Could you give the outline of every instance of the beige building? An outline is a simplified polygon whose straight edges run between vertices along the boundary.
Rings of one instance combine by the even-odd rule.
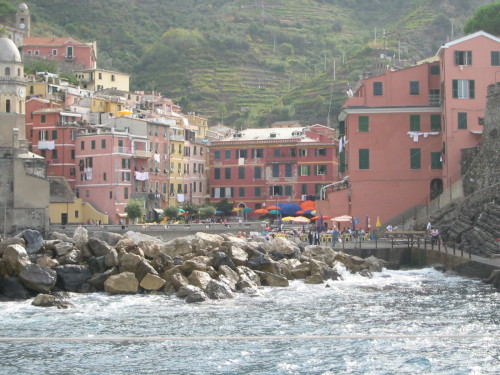
[[[125,91],[129,91],[129,85],[130,75],[118,72],[100,69],[87,69],[85,70],[81,70],[75,71],[75,75],[84,89],[87,89],[95,91],[101,91],[105,89],[113,89]]]
[[[13,235],[25,229],[34,229],[44,232],[48,227],[49,183],[46,177],[46,163],[44,159],[28,151],[28,142],[25,135],[25,105],[26,85],[22,61],[18,49],[12,40],[7,38],[0,38],[0,171],[0,208],[1,212],[0,221],[3,236]]]

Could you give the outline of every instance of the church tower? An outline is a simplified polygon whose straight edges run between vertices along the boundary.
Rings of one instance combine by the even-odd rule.
[[[30,35],[30,22],[31,24],[30,13],[28,7],[25,3],[23,3],[19,5],[19,6],[16,13],[16,23],[15,27],[19,29],[23,34],[24,37],[29,37]]]

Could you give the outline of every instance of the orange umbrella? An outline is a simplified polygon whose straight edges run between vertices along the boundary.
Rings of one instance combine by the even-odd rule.
[[[254,212],[254,213],[262,215],[265,215],[269,213],[270,212],[266,209],[256,209]]]
[[[304,211],[303,210],[299,210],[298,212],[297,210],[295,214],[298,215],[303,215],[304,213]]]
[[[267,210],[271,211],[272,210],[280,210],[280,207],[275,205],[274,205],[267,207]]]
[[[322,216],[315,216],[310,219],[312,220],[317,220]],[[323,220],[327,220],[331,218],[328,216],[323,215],[323,217],[322,215]]]

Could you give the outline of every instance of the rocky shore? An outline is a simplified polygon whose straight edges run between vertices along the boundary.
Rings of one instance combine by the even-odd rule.
[[[70,303],[64,300],[64,292],[76,292],[80,293],[103,292],[110,294],[161,293],[174,294],[190,303],[214,299],[232,298],[235,293],[255,293],[258,288],[268,286],[287,287],[290,280],[303,279],[306,283],[317,284],[341,278],[336,266],[341,263],[348,271],[370,277],[372,272],[381,271],[383,267],[390,268],[399,267],[373,257],[365,259],[344,254],[329,247],[303,243],[298,239],[276,238],[268,241],[263,238],[239,238],[233,235],[218,235],[199,233],[165,242],[154,237],[135,232],[128,232],[123,235],[107,232],[95,232],[91,238],[84,227],[78,227],[72,238],[55,232],[46,241],[38,231],[27,230],[15,237],[9,238],[0,243],[0,300],[28,299],[35,296],[33,304],[39,306],[71,307]]]

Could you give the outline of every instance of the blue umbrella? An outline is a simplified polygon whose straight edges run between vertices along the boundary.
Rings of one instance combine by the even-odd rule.
[[[279,204],[280,208],[281,208],[280,211],[283,216],[288,216],[295,215],[296,212],[301,210],[301,207],[298,205],[294,203],[285,203],[283,204]]]
[[[223,211],[218,211],[218,210],[214,213],[217,214],[223,214]]]

